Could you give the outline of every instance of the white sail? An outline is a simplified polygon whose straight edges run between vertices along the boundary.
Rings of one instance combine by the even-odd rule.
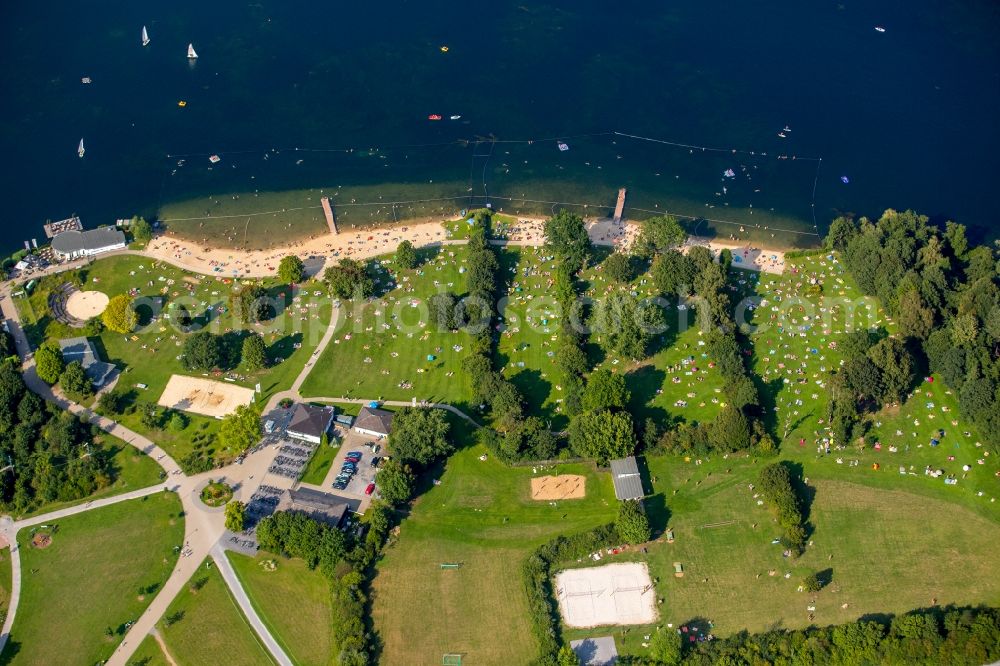
[[[85,153],[84,142],[85,141],[81,138],[78,148],[78,153],[79,157],[83,157]]]
[[[195,50],[193,44],[189,44],[187,52],[187,57],[190,59],[197,59],[198,55]]]
[[[151,40],[150,40],[146,26],[143,26],[142,31],[142,45],[145,46],[149,44]]]

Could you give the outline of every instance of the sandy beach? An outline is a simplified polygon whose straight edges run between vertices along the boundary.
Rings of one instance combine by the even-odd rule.
[[[258,251],[208,248],[196,243],[166,235],[155,237],[144,252],[151,257],[164,260],[186,269],[203,274],[253,278],[275,276],[281,258],[291,254],[297,255],[314,268],[320,264],[331,265],[342,258],[368,259],[393,252],[402,241],[408,240],[416,247],[465,242],[460,240],[452,240],[444,224],[450,220],[428,221],[320,236],[284,247]],[[784,253],[779,250],[767,250],[747,244],[691,236],[682,252],[696,245],[708,246],[716,256],[724,247],[733,251],[735,267],[781,274],[784,268]],[[585,222],[593,244],[630,249],[640,231],[640,224],[632,222],[615,223],[608,219],[592,219]],[[544,218],[519,218],[517,222],[500,229],[506,242],[513,245],[537,246],[544,244]]]

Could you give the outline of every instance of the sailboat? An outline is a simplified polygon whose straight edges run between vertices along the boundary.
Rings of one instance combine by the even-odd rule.
[[[189,43],[187,54],[187,59],[196,59],[199,57],[194,48],[193,44]]]
[[[78,156],[83,159],[85,152],[84,141],[81,137],[78,148]]]
[[[146,26],[143,26],[141,35],[142,37],[142,45],[147,46],[151,40],[150,40]]]

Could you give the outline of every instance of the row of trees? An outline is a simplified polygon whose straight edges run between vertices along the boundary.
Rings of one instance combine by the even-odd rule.
[[[618,662],[624,666],[684,665],[689,666],[749,666],[762,663],[783,664],[947,664],[955,666],[976,666],[1000,660],[1000,612],[992,608],[932,608],[884,619],[869,618],[846,624],[793,630],[777,629],[759,634],[739,633],[724,639],[682,644],[676,629],[660,628],[650,641],[651,657],[622,656]]]
[[[206,371],[235,368],[241,365],[249,372],[254,372],[265,368],[268,363],[265,342],[258,333],[248,333],[240,342],[238,337],[232,334],[216,334],[206,330],[201,330],[187,336],[184,341],[181,360],[183,366],[189,371]]]
[[[888,349],[866,352],[873,365],[881,365],[878,377],[867,362],[857,363],[844,383],[850,386],[857,411],[863,411],[865,400],[892,400],[902,393],[912,372],[929,365],[958,396],[962,414],[974,422],[995,450],[1000,451],[1000,292],[996,251],[988,245],[970,246],[963,226],[948,221],[942,228],[912,211],[900,212],[889,209],[876,221],[843,217],[833,221],[826,240],[827,247],[841,252],[845,264],[864,293],[876,297],[898,325],[901,340]]]
[[[800,499],[793,484],[792,476],[788,466],[782,463],[774,463],[764,467],[758,477],[758,489],[764,498],[765,502],[783,530],[781,541],[782,545],[796,555],[801,554],[805,546],[806,534],[806,526]]]

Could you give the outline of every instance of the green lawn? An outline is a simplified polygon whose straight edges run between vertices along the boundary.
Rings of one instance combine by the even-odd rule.
[[[72,646],[74,662],[92,664],[108,658],[125,632],[125,623],[137,619],[169,575],[177,558],[175,548],[183,542],[183,522],[180,502],[175,494],[164,493],[113,505],[60,520],[51,528],[52,544],[44,549],[33,548],[31,530],[22,530],[18,536],[23,577],[22,594],[11,638],[3,656],[9,664],[44,664],[65,663],[67,646]],[[114,634],[111,638],[104,634],[109,627]],[[139,588],[146,590],[140,599]]]
[[[848,622],[871,613],[895,613],[936,605],[1000,604],[1000,581],[990,573],[1000,564],[1000,557],[993,546],[1000,537],[1000,525],[957,504],[904,491],[880,489],[840,480],[814,479],[808,465],[805,471],[815,495],[807,505],[813,530],[805,554],[795,560],[782,557],[782,546],[770,543],[780,530],[765,507],[758,505],[750,486],[763,462],[718,459],[701,465],[680,463],[675,459],[656,458],[649,462],[658,496],[646,502],[659,508],[665,497],[676,542],[654,542],[645,558],[653,576],[660,577],[656,592],[663,600],[660,621],[677,625],[713,621],[716,635],[728,635],[745,629],[755,633],[777,626],[792,628]],[[640,644],[649,627],[614,633],[630,654],[647,654]],[[831,582],[817,594],[796,591],[804,575],[824,571]],[[607,635],[606,629],[566,631],[568,638]],[[673,562],[683,563],[684,578],[673,577]],[[811,620],[809,605],[816,607]]]
[[[108,486],[84,498],[71,501],[55,501],[34,507],[19,518],[54,511],[71,506],[151,486],[161,481],[162,468],[152,459],[138,450],[115,437],[107,434],[102,434],[101,437],[112,456],[112,464],[116,472],[115,480]]]
[[[316,397],[409,400],[413,398],[446,402],[457,405],[467,403],[471,395],[471,386],[461,370],[461,362],[469,353],[470,336],[466,332],[439,331],[428,315],[427,299],[435,293],[449,291],[459,295],[464,294],[465,280],[460,270],[465,262],[465,247],[446,247],[438,251],[424,251],[423,256],[434,255],[416,269],[390,275],[391,261],[386,257],[376,288],[382,293],[381,297],[369,303],[359,304],[348,302],[341,305],[337,333],[317,362],[301,389],[303,396]]]
[[[148,635],[142,642],[134,654],[129,662],[129,666],[172,666],[157,643],[154,636]]]
[[[206,560],[210,567],[202,565],[189,584],[175,599],[157,626],[170,654],[179,666],[200,666],[204,664],[225,663],[234,666],[257,666],[274,662],[250,627],[211,560]],[[166,627],[168,618],[173,621]]]
[[[382,664],[439,663],[443,653],[459,652],[473,664],[517,664],[529,662],[538,652],[532,639],[520,571],[521,562],[531,549],[556,535],[581,531],[613,520],[616,503],[608,475],[595,473],[591,465],[561,465],[555,470],[538,471],[537,475],[566,473],[586,475],[587,498],[552,503],[530,500],[531,467],[508,469],[492,459],[478,460],[484,449],[477,446],[461,449],[448,460],[438,484],[422,495],[402,525],[398,540],[388,547],[374,577],[373,618],[383,646]],[[442,570],[438,565],[443,562],[462,562],[460,570]]]
[[[297,664],[322,666],[329,663],[336,652],[332,640],[332,603],[329,583],[318,570],[309,570],[302,560],[277,558],[264,553],[253,558],[233,553],[226,552],[253,606],[276,639]],[[261,565],[266,562],[276,562],[277,568],[270,571]]]
[[[187,334],[174,325],[178,305],[184,305],[197,323],[223,336],[236,352],[246,331],[233,317],[227,300],[234,286],[232,279],[224,276],[204,276],[178,269],[168,264],[134,256],[106,257],[80,270],[43,279],[30,299],[17,300],[33,345],[47,339],[81,335],[81,331],[49,320],[46,303],[47,293],[67,281],[79,281],[82,289],[98,290],[112,296],[128,292],[138,299],[141,328],[129,337],[106,330],[93,339],[102,357],[123,370],[117,386],[129,395],[132,403],[157,401],[172,374],[199,374],[185,370],[179,357]],[[250,388],[260,383],[262,392],[258,400],[265,401],[276,392],[289,388],[326,330],[333,308],[317,283],[307,283],[294,293],[273,278],[259,282],[276,299],[280,312],[271,321],[249,327],[264,337],[271,367],[251,374],[239,366],[213,376]],[[119,418],[124,425],[153,439],[181,463],[192,452],[224,458],[232,452],[217,449],[214,440],[220,424],[217,419],[189,413],[190,423],[182,432],[166,427],[151,429],[143,424],[137,412]],[[144,299],[159,299],[159,316],[152,318],[154,313]]]
[[[339,449],[339,444],[335,442],[331,445],[317,446],[301,478],[301,482],[316,485],[321,485],[336,457]]]

